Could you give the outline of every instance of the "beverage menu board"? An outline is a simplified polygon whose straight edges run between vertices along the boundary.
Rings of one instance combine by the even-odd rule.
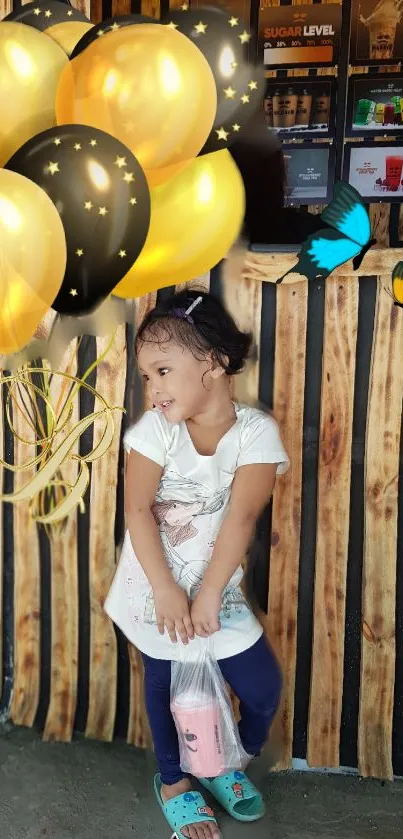
[[[259,56],[263,56],[264,64],[269,67],[329,66],[337,64],[341,23],[341,5],[337,3],[319,3],[311,5],[283,5],[275,7],[267,6],[259,9]]]
[[[324,203],[330,200],[333,186],[334,163],[332,146],[319,144],[301,145],[296,144],[288,145],[283,146],[286,168],[286,201],[288,205],[299,204],[307,204],[317,201]]]
[[[352,0],[352,17],[350,63],[354,65],[366,65],[395,64],[403,60],[403,0]]]
[[[382,145],[378,143],[364,146],[360,144],[347,144],[344,165],[344,179],[357,189],[363,198],[370,200],[403,202],[403,146],[398,144]]]
[[[329,78],[314,79],[309,77],[303,80],[299,79],[278,80],[274,79],[268,80],[264,103],[267,125],[284,138],[309,138],[317,136],[327,137],[334,134],[335,94],[334,80]]]
[[[364,136],[378,136],[384,134],[398,135],[403,129],[402,115],[403,101],[403,76],[387,74],[379,74],[372,76],[366,74],[361,76],[353,76],[350,79],[346,125],[346,135],[351,137]]]

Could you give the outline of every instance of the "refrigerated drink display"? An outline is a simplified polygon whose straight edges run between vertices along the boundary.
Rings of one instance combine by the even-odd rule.
[[[394,120],[394,124],[399,126],[402,124],[401,111],[401,100],[399,96],[393,96],[392,95],[391,100],[394,104],[395,109]]]
[[[273,122],[274,128],[281,129],[289,129],[295,127],[298,96],[294,91],[292,87],[288,87],[285,92],[280,89],[276,90],[273,97]]]
[[[330,95],[326,92],[325,92],[316,97],[314,105],[312,122],[315,127],[324,126],[328,126],[329,121]]]
[[[395,112],[395,107],[394,103],[386,103],[384,107],[384,112],[383,125],[389,125],[394,124]]]
[[[264,102],[264,108],[266,123],[269,127],[273,127],[273,97],[270,95],[266,95]]]
[[[400,185],[403,166],[403,156],[391,155],[386,157],[386,173],[385,184],[390,191],[397,191]]]
[[[384,120],[384,110],[385,106],[384,103],[378,103],[376,104],[375,113],[375,122],[378,124],[383,124]]]
[[[357,125],[365,126],[369,124],[372,120],[374,115],[375,107],[375,102],[369,99],[360,99],[356,106],[356,110],[354,118],[354,123]]]
[[[312,94],[309,93],[307,89],[303,89],[298,96],[297,104],[296,119],[295,123],[297,128],[309,128],[312,104]]]

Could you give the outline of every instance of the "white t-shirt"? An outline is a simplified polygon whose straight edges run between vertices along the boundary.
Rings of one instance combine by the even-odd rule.
[[[286,472],[289,462],[280,438],[277,423],[272,417],[247,406],[236,404],[236,422],[221,439],[213,456],[203,456],[196,451],[185,422],[170,424],[164,414],[155,409],[146,412],[140,420],[126,432],[123,442],[127,451],[134,449],[164,468],[153,510],[158,525],[166,559],[174,578],[192,600],[199,588],[213,552],[215,542],[229,503],[233,479],[237,468],[247,464],[278,463],[277,474]],[[183,644],[173,644],[167,632],[162,636],[157,629],[152,588],[135,554],[127,530],[118,567],[105,603],[105,611],[138,649],[154,659],[176,660],[183,655]],[[249,607],[239,586],[243,576],[241,565],[236,571],[224,591],[220,616],[221,629],[212,636],[214,654],[218,660],[237,654],[251,647],[262,634],[262,627]],[[190,656],[192,643],[184,649]]]

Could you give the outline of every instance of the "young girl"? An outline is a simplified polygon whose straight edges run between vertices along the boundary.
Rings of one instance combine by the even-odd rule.
[[[243,574],[241,565],[253,536],[256,520],[272,495],[276,475],[285,471],[289,463],[274,419],[260,411],[232,402],[230,384],[232,376],[242,370],[251,345],[251,336],[240,331],[220,302],[206,292],[182,291],[150,312],[140,327],[135,344],[138,364],[154,407],[126,432],[124,441],[128,456],[126,494],[127,531],[118,568],[104,609],[143,655],[145,670],[145,698],[159,771],[155,779],[155,792],[171,829],[187,839],[219,839],[220,833],[212,811],[181,770],[178,739],[170,707],[171,662],[185,649],[190,650],[195,636],[210,637],[223,676],[240,700],[240,735],[245,754],[245,765],[261,752],[278,705],[281,685],[280,671],[260,625],[239,589]],[[263,798],[242,771],[200,781],[236,820],[253,821],[264,816]]]

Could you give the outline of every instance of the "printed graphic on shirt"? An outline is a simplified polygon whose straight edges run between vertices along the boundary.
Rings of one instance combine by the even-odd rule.
[[[203,559],[189,560],[180,553],[178,549],[181,545],[199,535],[198,519],[202,516],[212,515],[223,509],[228,497],[228,489],[224,488],[212,492],[199,483],[190,480],[180,475],[171,476],[167,474],[163,478],[161,482],[164,492],[171,491],[180,482],[181,490],[194,500],[190,501],[172,500],[162,500],[160,492],[157,496],[156,501],[153,507],[153,513],[157,522],[166,560],[175,580],[188,590],[190,599],[194,599],[200,586],[209,562],[209,557]],[[147,596],[143,619],[145,624],[156,624],[156,617],[153,595],[151,591]]]
[[[160,492],[153,507],[153,513],[158,525],[165,556],[174,579],[188,591],[190,599],[194,599],[200,588],[214,545],[214,541],[208,543],[208,550],[205,555],[206,559],[201,558],[190,561],[179,552],[180,546],[199,535],[198,519],[202,516],[212,515],[223,509],[228,498],[228,488],[224,488],[212,493],[201,484],[179,476],[172,477],[164,476],[163,483],[165,492],[169,483],[178,485],[178,477],[181,483],[181,490],[194,500],[190,501],[162,500]],[[248,607],[240,589],[236,587],[228,587],[224,593],[222,603],[221,619],[228,621],[232,617],[239,617],[244,610],[248,611]],[[149,591],[145,599],[143,622],[148,625],[157,625],[153,592]],[[135,581],[132,575],[126,575],[126,588],[132,620],[138,624],[139,617],[135,610]]]

